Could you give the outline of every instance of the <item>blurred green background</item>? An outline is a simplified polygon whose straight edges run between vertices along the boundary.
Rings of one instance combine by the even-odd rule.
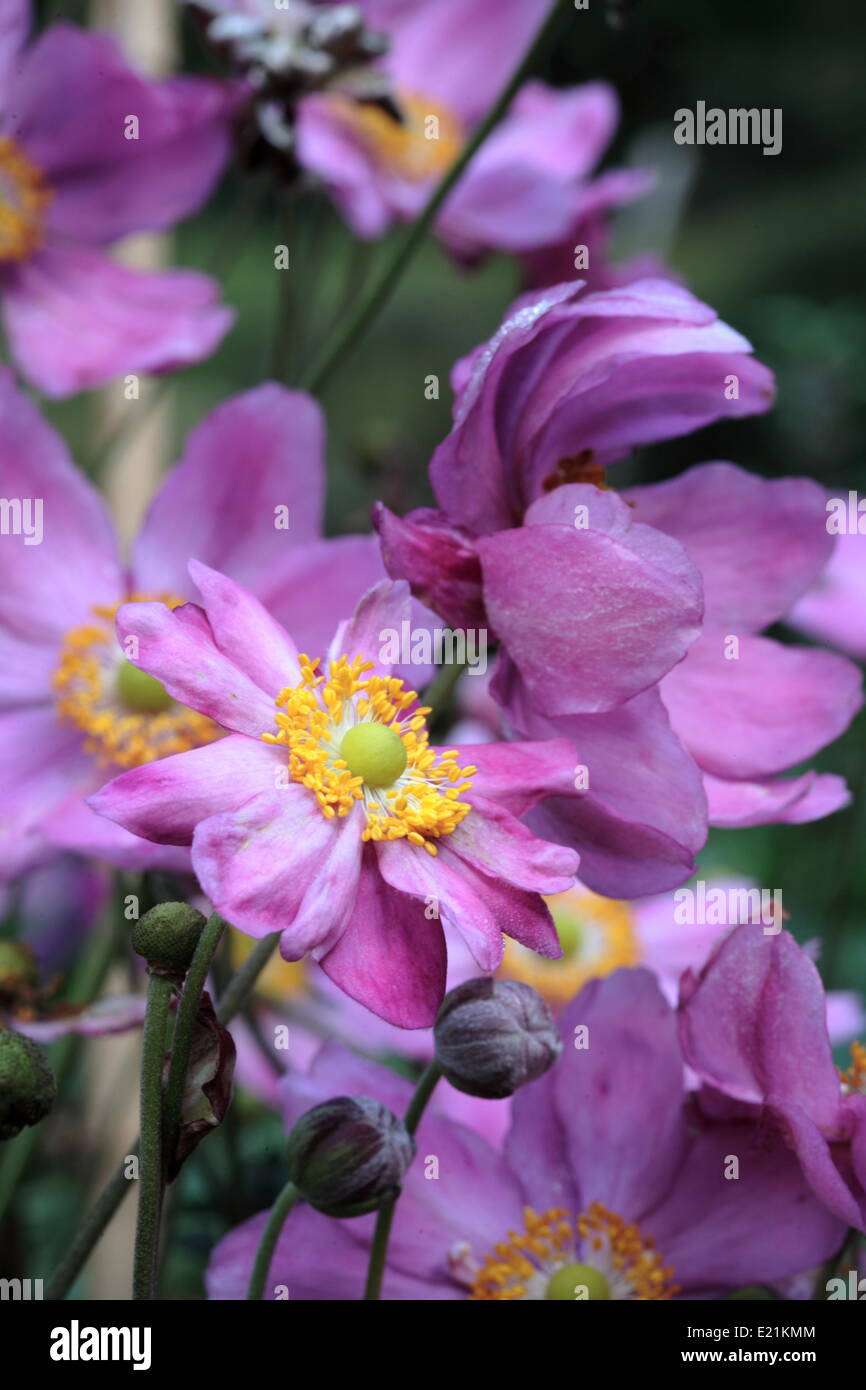
[[[663,479],[702,459],[727,458],[765,475],[809,474],[833,489],[866,488],[861,444],[866,413],[866,269],[862,233],[866,218],[866,92],[861,61],[866,33],[861,0],[635,0],[622,30],[606,23],[604,0],[591,0],[591,10],[567,17],[544,76],[560,85],[607,78],[620,94],[623,122],[605,164],[655,165],[660,177],[655,192],[619,217],[615,249],[623,256],[650,249],[664,256],[694,292],[745,334],[778,375],[778,405],[768,417],[717,425],[682,440],[645,450],[621,468],[622,481]],[[329,421],[329,531],[367,529],[370,504],[379,497],[399,512],[430,499],[425,470],[432,451],[451,425],[448,375],[453,361],[493,332],[520,283],[515,265],[495,257],[473,273],[461,272],[429,241],[419,253],[391,303],[323,397]],[[229,175],[207,209],[177,232],[175,261],[217,273],[239,317],[236,326],[212,360],[173,379],[173,444],[162,464],[176,459],[183,433],[220,400],[271,374],[275,325],[291,313],[288,356],[294,380],[388,245],[359,250],[322,197],[309,195],[292,208],[266,181]],[[817,761],[822,769],[846,774],[856,795],[853,807],[818,824],[712,833],[700,870],[727,870],[783,890],[790,926],[800,939],[823,938],[822,968],[827,984],[866,991],[866,814],[866,720],[862,715],[850,732]],[[189,1165],[184,1233],[167,1277],[173,1296],[196,1296],[207,1246],[231,1220],[264,1204],[275,1190],[280,1138],[273,1119],[253,1110],[253,1126],[230,1124],[222,1141],[207,1145],[212,1182],[198,1163]],[[759,147],[682,148],[673,144],[673,112],[700,100],[710,105],[783,108],[783,149],[777,157],[764,157]],[[94,398],[46,406],[84,469],[97,464],[102,428]],[[33,1230],[48,1236],[69,1193],[58,1175],[56,1212],[47,1179],[25,1190]],[[217,70],[191,25],[184,25],[185,63],[192,71]],[[274,282],[273,247],[290,243],[293,268],[282,298]],[[88,7],[70,2],[41,6],[45,15],[83,20]],[[241,1209],[213,1215],[213,1182]],[[435,372],[443,385],[438,402],[424,399],[424,378]],[[241,1196],[232,1180],[239,1153],[245,1173]]]

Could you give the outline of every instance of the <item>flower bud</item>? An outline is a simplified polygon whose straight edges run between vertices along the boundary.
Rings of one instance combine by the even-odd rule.
[[[326,1215],[343,1218],[362,1215],[378,1208],[397,1195],[415,1152],[415,1145],[400,1119],[378,1101],[365,1097],[337,1097],[315,1107],[301,1116],[291,1132],[288,1142],[288,1173],[306,1202]]]
[[[13,1138],[24,1128],[37,1124],[51,1110],[56,1094],[56,1085],[54,1075],[42,1050],[32,1039],[13,1031],[0,1031],[0,1141]]]
[[[448,992],[440,1008],[433,1028],[436,1058],[446,1079],[459,1091],[491,1100],[508,1097],[522,1086],[537,1079],[553,1065],[562,1051],[562,1041],[552,1014],[538,992],[524,982],[483,977],[467,981]]]
[[[183,902],[164,902],[156,905],[139,919],[132,931],[133,950],[146,959],[151,967],[161,973],[184,974],[191,962],[206,919],[195,907]]]

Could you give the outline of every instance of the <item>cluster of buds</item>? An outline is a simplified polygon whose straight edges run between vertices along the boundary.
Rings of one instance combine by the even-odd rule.
[[[387,50],[387,38],[366,28],[360,6],[350,3],[322,6],[303,0],[285,0],[277,6],[273,0],[255,0],[244,8],[228,6],[225,0],[187,0],[188,5],[204,23],[207,40],[224,55],[248,88],[249,97],[240,117],[241,156],[251,165],[277,161],[282,174],[295,173],[295,107],[300,98],[316,92],[339,93],[356,101],[377,103],[396,116],[388,75],[374,64]]]

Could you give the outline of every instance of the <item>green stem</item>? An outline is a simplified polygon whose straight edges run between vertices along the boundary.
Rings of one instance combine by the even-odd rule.
[[[449,703],[453,691],[466,667],[466,662],[454,662],[439,669],[422,696],[422,704],[430,709],[429,724],[433,722]]]
[[[259,1301],[262,1297],[269,1272],[275,1248],[287,1216],[299,1199],[299,1193],[293,1182],[289,1181],[282,1190],[272,1208],[257,1251],[246,1297],[247,1301]]]
[[[394,1198],[379,1210],[372,1243],[364,1297],[366,1301],[379,1300],[387,1259],[387,1254],[392,1224],[398,1198]],[[408,1133],[414,1136],[433,1091],[442,1074],[438,1062],[434,1059],[428,1065],[419,1080],[404,1117],[404,1124]]]
[[[159,1243],[159,1232],[164,1182],[162,1144],[163,1076],[166,1039],[173,988],[171,980],[153,972],[150,977],[143,1035],[140,1101],[141,1145],[139,1200],[134,1253],[133,1300],[150,1300],[154,1299]]]
[[[101,1193],[75,1237],[69,1250],[57,1267],[47,1287],[46,1298],[61,1300],[65,1297],[130,1189],[132,1183],[125,1177],[122,1163]],[[267,964],[277,944],[279,932],[258,942],[217,1005],[217,1018],[227,1025],[240,1010],[254,987],[258,976]],[[138,1140],[127,1150],[131,1156],[139,1152]]]
[[[227,924],[219,914],[213,913],[203,930],[186,976],[172,1041],[172,1051],[166,1088],[163,1115],[163,1150],[165,1164],[174,1150],[180,1126],[182,1105],[193,1036],[201,998],[210,965]]]
[[[332,374],[386,304],[401,276],[438,212],[476,153],[507,112],[515,95],[536,64],[551,38],[566,0],[556,0],[527,52],[486,117],[476,128],[463,150],[416,219],[399,239],[392,255],[377,279],[360,298],[352,315],[346,320],[339,338],[329,350],[328,344],[301,380],[301,386],[314,394],[319,393]]]
[[[257,980],[273,954],[281,934],[277,932],[258,941],[253,949],[233,978],[220,1000],[216,1010],[218,1021],[227,1025],[243,1007]]]

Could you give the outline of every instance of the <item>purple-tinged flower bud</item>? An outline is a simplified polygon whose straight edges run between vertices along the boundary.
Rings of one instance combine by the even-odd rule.
[[[288,1174],[307,1203],[326,1215],[344,1218],[362,1215],[378,1208],[398,1194],[404,1177],[414,1155],[415,1146],[402,1121],[378,1101],[365,1097],[337,1097],[315,1107],[301,1116],[291,1132],[288,1142]]]
[[[480,977],[461,984],[446,995],[433,1026],[436,1058],[447,1081],[460,1091],[483,1098],[498,1099],[510,1096],[520,1087],[537,1079],[557,1061],[562,1049],[562,1040],[551,1012],[538,992],[524,982]]]
[[[134,950],[146,960],[153,970],[172,975],[185,973],[191,962],[202,931],[206,923],[205,917],[195,907],[183,902],[164,902],[156,905],[141,917],[133,928],[132,943]]]
[[[14,1138],[23,1128],[35,1125],[47,1115],[56,1099],[56,1084],[54,1075],[43,1051],[32,1039],[13,1031],[0,1031],[0,1141]]]

